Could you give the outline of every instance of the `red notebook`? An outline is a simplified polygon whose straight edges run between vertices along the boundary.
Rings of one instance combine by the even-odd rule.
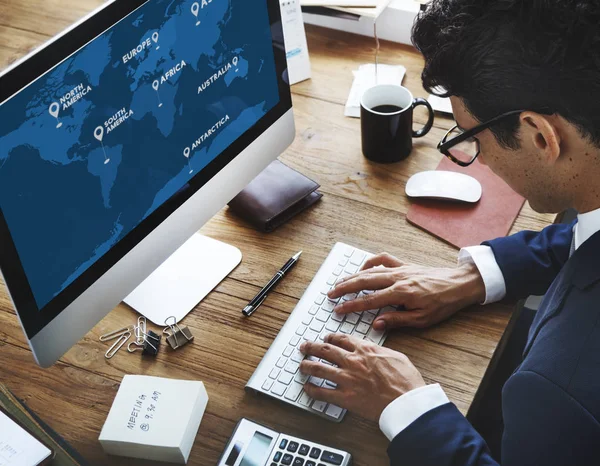
[[[524,204],[525,199],[514,191],[501,179],[492,172],[489,168],[478,161],[466,168],[460,167],[444,157],[436,170],[452,171],[466,174],[476,179],[481,183],[483,191],[481,200],[476,204],[468,204],[449,201],[413,199],[407,215],[407,221],[429,232],[443,240],[459,248],[478,245],[484,241],[507,235]]]

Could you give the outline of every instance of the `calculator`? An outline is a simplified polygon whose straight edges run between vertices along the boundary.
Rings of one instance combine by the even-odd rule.
[[[247,419],[242,419],[238,424],[219,461],[218,466],[348,466],[352,464],[352,456],[347,452],[277,432]]]

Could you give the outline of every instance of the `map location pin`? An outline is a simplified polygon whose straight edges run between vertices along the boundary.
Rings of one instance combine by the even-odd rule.
[[[94,136],[96,139],[102,143],[103,140],[104,130],[102,126],[100,126],[96,128],[94,132]]]
[[[235,68],[236,66],[236,72],[238,71],[237,66],[238,68],[239,58],[237,56],[233,58],[232,62],[234,66]]]
[[[153,89],[156,91],[158,91],[159,87],[159,83],[160,84],[158,80],[155,80],[152,85]]]
[[[57,119],[58,124],[57,124],[56,128],[60,128],[62,125],[62,123],[58,121],[58,119],[60,108],[59,104],[55,102],[54,102],[50,105],[49,109],[49,113],[56,119]]]
[[[189,159],[191,152],[190,148],[188,147],[187,146],[184,150],[184,157],[188,158]]]
[[[158,91],[160,84],[159,80],[155,80],[152,84],[153,89],[156,91],[158,99],[159,104],[159,108],[163,106],[162,102],[160,98],[160,95]]]
[[[200,6],[198,2],[196,2],[192,4],[191,10],[193,15],[198,19],[199,12],[200,8]],[[198,20],[196,23],[196,26],[200,25],[202,23]]]
[[[158,43],[159,38],[159,34],[158,32],[154,32],[152,35],[152,40],[156,43]],[[157,45],[156,50],[160,49],[160,45]]]

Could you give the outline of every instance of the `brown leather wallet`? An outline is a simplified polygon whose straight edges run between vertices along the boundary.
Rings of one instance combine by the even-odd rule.
[[[230,208],[234,213],[248,222],[257,229],[264,232],[271,232],[322,198],[322,194],[317,191],[320,185],[297,171],[277,160],[272,163],[262,172],[239,194],[228,204]]]

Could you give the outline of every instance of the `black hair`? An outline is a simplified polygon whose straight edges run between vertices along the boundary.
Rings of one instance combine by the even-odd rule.
[[[600,0],[431,0],[425,10],[420,13],[413,28],[413,44],[424,56],[423,85],[428,92],[440,95],[435,89],[438,85],[444,88],[443,96],[456,96],[462,99],[468,111],[481,123],[505,112],[521,109],[560,115],[578,128],[579,132],[600,148]],[[492,130],[500,144],[507,148],[518,148],[519,120],[516,116],[505,123],[494,126]]]

